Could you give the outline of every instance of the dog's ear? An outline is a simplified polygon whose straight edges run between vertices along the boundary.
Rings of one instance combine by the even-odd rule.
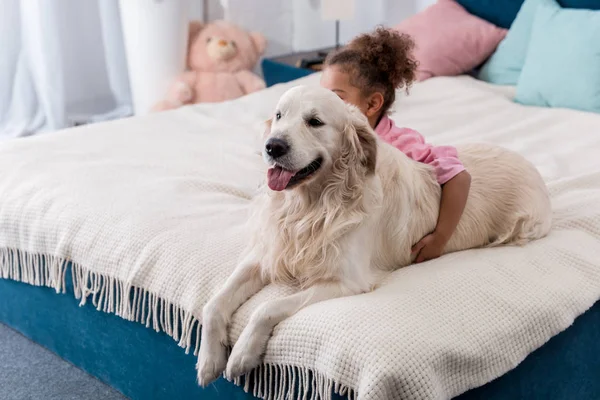
[[[353,147],[355,147],[361,164],[366,168],[368,174],[371,174],[375,172],[377,157],[377,141],[376,136],[369,124],[365,116],[355,107],[350,106],[350,117],[349,130],[348,134],[354,137],[348,140],[355,142]]]
[[[367,168],[367,172],[370,174],[374,173],[376,168],[377,154],[377,140],[375,134],[371,128],[368,124],[360,126],[355,127],[364,156],[363,165]]]

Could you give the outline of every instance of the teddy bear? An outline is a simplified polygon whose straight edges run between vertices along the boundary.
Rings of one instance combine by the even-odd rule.
[[[265,88],[265,82],[251,71],[265,50],[266,40],[264,36],[257,32],[248,32],[229,22],[220,20],[206,24],[196,21],[190,22],[188,45],[187,70],[172,83],[164,99],[154,106],[153,111],[160,111],[177,108],[185,104],[191,104],[203,102],[218,102],[237,98],[242,96]]]

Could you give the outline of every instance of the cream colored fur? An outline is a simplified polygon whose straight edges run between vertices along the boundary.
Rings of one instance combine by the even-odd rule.
[[[321,168],[303,183],[288,190],[273,192],[267,188],[256,198],[250,222],[253,238],[235,271],[220,291],[205,305],[198,371],[199,382],[205,386],[225,370],[228,377],[232,378],[249,371],[260,363],[272,330],[277,324],[302,308],[319,301],[366,292],[374,289],[389,272],[411,263],[411,246],[434,229],[437,220],[441,190],[430,167],[413,161],[396,149],[378,140],[365,118],[356,108],[346,105],[333,93],[318,87],[296,87],[285,93],[276,107],[282,118],[270,122],[266,137],[286,138],[292,150],[284,162],[291,169],[301,169],[318,157],[324,158]],[[471,189],[463,216],[444,252],[452,252],[471,248],[504,244],[523,244],[546,235],[551,227],[551,208],[545,185],[535,167],[518,154],[499,147],[480,144],[459,147],[459,157],[471,175]],[[300,291],[294,295],[264,303],[255,311],[227,359],[227,328],[232,315],[239,306],[268,283],[281,283],[296,286]],[[306,116],[315,113],[325,126],[314,128],[306,125]]]

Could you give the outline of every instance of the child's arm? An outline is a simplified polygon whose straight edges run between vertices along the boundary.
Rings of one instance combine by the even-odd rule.
[[[416,256],[415,262],[421,262],[439,257],[456,228],[465,207],[470,187],[471,178],[458,158],[456,148],[449,146],[433,146],[425,142],[423,136],[411,129],[394,127],[383,135],[380,135],[383,140],[393,145],[414,160],[430,165],[434,168],[438,182],[442,187],[442,193],[438,220],[435,230],[423,238],[413,246],[412,251]]]
[[[439,215],[436,227],[434,231],[422,239],[413,247],[412,251],[416,256],[415,262],[419,263],[425,261],[439,257],[450,239],[459,222],[465,207],[470,189],[471,177],[467,171],[463,170],[448,181],[442,187],[442,191]]]

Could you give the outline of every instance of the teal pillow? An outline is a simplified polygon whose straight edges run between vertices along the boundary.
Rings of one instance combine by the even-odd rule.
[[[525,0],[519,11],[506,36],[487,62],[481,68],[478,75],[478,79],[491,83],[502,85],[516,85],[518,81],[526,56],[531,34],[531,30],[536,10],[540,0]]]
[[[535,13],[527,55],[517,86],[515,101],[527,105],[570,108],[600,113],[600,11],[561,8],[555,0],[538,0],[539,4]]]

